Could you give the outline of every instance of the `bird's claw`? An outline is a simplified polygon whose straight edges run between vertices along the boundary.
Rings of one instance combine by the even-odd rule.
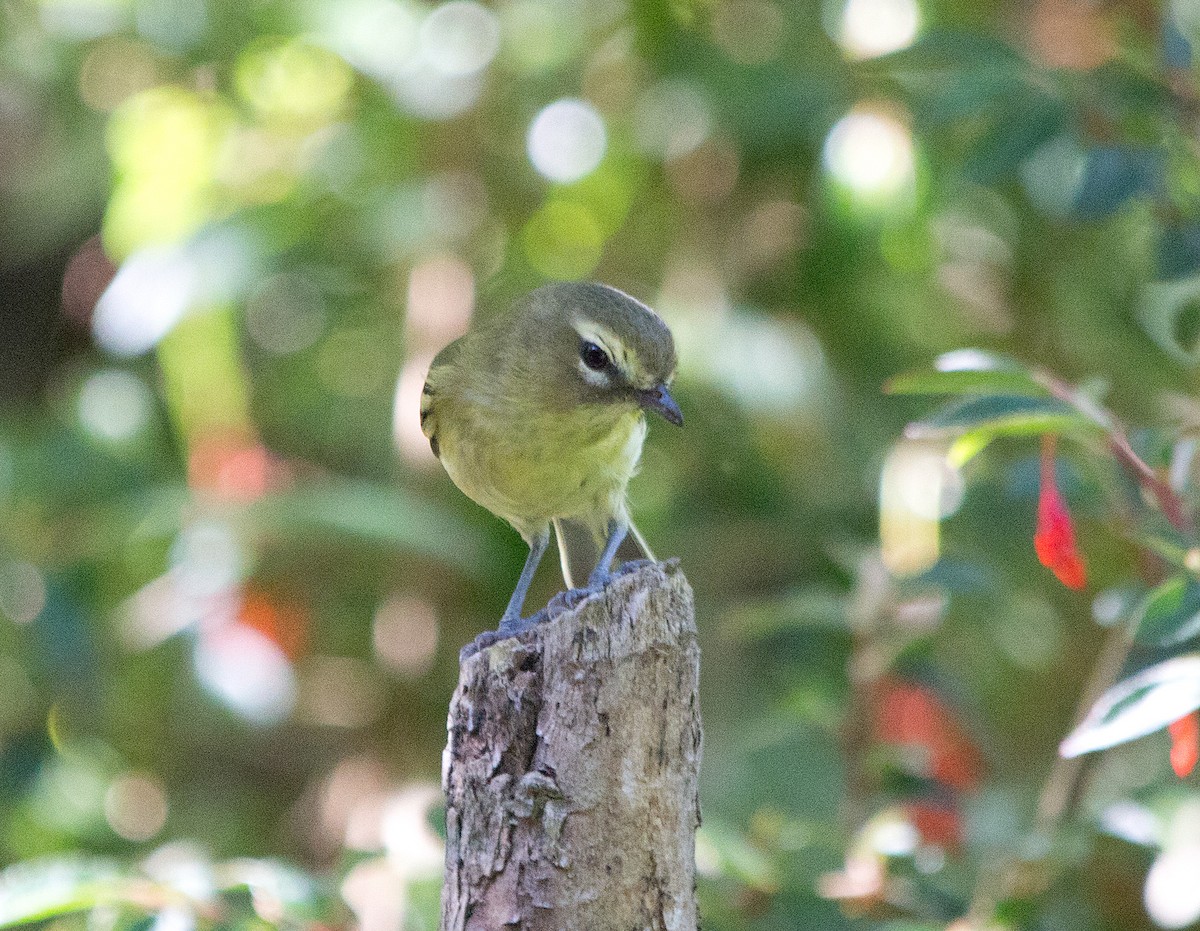
[[[642,558],[624,562],[613,568],[604,570],[596,569],[589,578],[586,588],[577,590],[588,593],[595,593],[614,580],[644,567],[654,564],[654,560]]]
[[[615,573],[610,570],[601,571],[597,570],[590,575],[585,590],[590,593],[597,592],[611,581]]]
[[[517,636],[533,628],[545,618],[545,612],[539,612],[527,618],[515,617],[502,619],[495,633],[502,639],[513,637]]]
[[[580,588],[574,588],[558,593],[549,601],[544,613],[549,617],[553,617],[565,611],[573,610],[592,593],[590,589]]]

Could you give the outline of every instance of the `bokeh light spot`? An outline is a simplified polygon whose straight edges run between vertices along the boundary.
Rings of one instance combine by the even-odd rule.
[[[956,511],[962,501],[964,486],[961,474],[949,461],[945,444],[904,440],[894,446],[885,461],[880,478],[880,535],[882,559],[886,567],[897,576],[918,574],[932,567],[940,557],[940,520]]]
[[[500,12],[503,37],[502,48],[506,63],[518,71],[533,74],[546,71],[573,59],[586,39],[586,30],[575,27],[579,10],[563,0],[511,0],[502,5]]]
[[[468,111],[477,103],[484,86],[479,75],[450,75],[438,70],[422,58],[413,68],[404,71],[389,83],[389,87],[398,103],[414,115],[430,120],[441,121],[449,120]]]
[[[420,467],[431,468],[438,462],[420,425],[420,406],[423,389],[430,366],[434,357],[433,351],[415,354],[405,362],[398,377],[393,406],[393,439],[399,451],[410,464]]]
[[[442,793],[437,785],[418,784],[401,789],[388,800],[383,813],[382,826],[382,839],[389,863],[402,876],[408,878],[420,878],[436,876],[441,873],[445,846],[429,825],[429,811],[442,800]]]
[[[121,267],[97,303],[92,322],[93,336],[100,347],[116,356],[129,357],[143,354],[159,342],[189,310],[197,284],[195,267],[178,249],[147,249],[130,257]]]
[[[916,39],[919,23],[919,12],[915,0],[847,0],[843,12],[839,40],[846,51],[856,58],[872,58],[908,47]]]
[[[378,674],[368,662],[352,657],[310,656],[300,669],[298,710],[305,719],[322,726],[341,728],[358,728],[370,724],[382,714],[385,695]]]
[[[326,779],[320,794],[319,809],[320,830],[329,849],[338,850],[344,847],[356,851],[381,850],[381,814],[388,786],[388,772],[382,762],[372,755],[365,753],[341,759]]]
[[[203,39],[209,24],[208,0],[138,0],[134,5],[136,25],[139,33],[155,43],[173,50],[187,50]]]
[[[79,95],[90,108],[103,112],[111,111],[135,94],[154,86],[157,75],[157,65],[150,51],[144,43],[122,37],[112,37],[97,42],[86,55],[79,69]]]
[[[425,600],[409,596],[399,595],[382,602],[374,618],[372,637],[375,654],[380,663],[393,672],[406,677],[420,676],[429,670],[435,656],[439,633],[438,619],[433,606]]]
[[[1166,849],[1157,857],[1148,872],[1144,889],[1144,899],[1147,911],[1155,923],[1164,929],[1178,929],[1188,927],[1200,919],[1200,859],[1200,840]]]
[[[420,346],[438,349],[464,333],[474,307],[475,297],[475,280],[470,266],[457,256],[450,254],[435,254],[421,260],[413,268],[409,276],[407,295],[406,329],[410,340]]]
[[[23,561],[0,563],[0,614],[17,624],[29,624],[39,616],[45,607],[47,599],[47,589],[45,580],[39,569],[31,563]]]
[[[894,196],[912,185],[914,173],[914,153],[911,133],[908,126],[892,115],[867,109],[856,109],[837,122],[829,133],[824,146],[824,160],[827,168],[835,179],[854,193],[866,198]]]
[[[97,741],[75,741],[64,742],[56,755],[51,757],[38,775],[32,799],[34,816],[40,823],[75,833],[82,833],[103,825],[103,804],[115,755],[110,747]]]
[[[698,321],[687,321],[678,328],[678,338],[691,356],[689,372],[715,384],[750,410],[786,418],[811,409],[822,395],[828,383],[828,372],[823,351],[815,336],[800,324],[746,313],[708,319],[702,324]]]
[[[733,61],[745,65],[763,64],[778,57],[786,25],[784,14],[780,7],[769,0],[729,0],[718,5],[713,12],[712,29],[715,42]]]
[[[218,183],[233,190],[245,204],[272,203],[282,200],[294,189],[298,176],[299,160],[296,153],[296,144],[289,134],[273,129],[240,126],[231,132],[222,148],[214,173]]]
[[[327,314],[321,294],[313,283],[302,274],[284,274],[275,276],[262,283],[249,298],[246,305],[246,328],[254,342],[265,351],[275,355],[285,356],[301,352],[311,347],[320,339],[325,327]]]
[[[215,430],[206,432],[194,438],[189,452],[187,466],[189,487],[196,491],[204,492],[226,501],[251,502],[263,496],[283,470],[277,469],[270,453],[262,444],[232,431]]]
[[[607,137],[603,119],[593,106],[583,100],[563,99],[549,105],[539,112],[531,124],[527,136],[527,149],[530,160],[537,171],[548,179],[561,183],[569,183],[583,178],[598,167],[605,153]]]
[[[346,874],[340,885],[341,896],[357,919],[356,926],[361,931],[393,931],[404,926],[408,899],[406,885],[390,866],[384,858],[378,857],[362,860],[354,865]]]
[[[170,559],[176,574],[176,581],[188,595],[213,596],[229,592],[239,581],[245,565],[245,555],[236,533],[228,523],[215,520],[190,522],[183,530],[171,548]]]
[[[335,48],[354,68],[380,81],[387,82],[409,66],[418,46],[418,33],[421,20],[419,10],[408,5],[388,0],[342,0],[325,8],[332,19],[323,25],[322,31]]]
[[[49,32],[71,39],[82,40],[93,39],[118,30],[122,24],[125,0],[42,0],[38,5],[41,25]]]
[[[352,75],[344,60],[330,51],[299,40],[292,40],[281,43],[260,44],[246,51],[239,58],[237,69],[237,83],[240,93],[254,108],[267,117],[308,124],[320,124],[332,119],[345,104],[352,85]]]
[[[167,843],[155,849],[141,863],[141,869],[151,879],[177,890],[184,895],[197,900],[207,900],[215,895],[217,885],[209,855],[198,842],[187,840]]]
[[[1034,671],[1050,670],[1063,648],[1063,632],[1061,619],[1048,602],[1034,594],[1014,593],[1011,610],[1004,613],[1003,622],[991,625],[991,634],[999,649],[1019,668]]]
[[[265,726],[278,724],[289,716],[295,700],[296,686],[293,670],[281,648],[261,632],[240,624],[225,624],[203,632],[194,656],[194,664],[200,682],[207,691],[233,711],[252,723]]]
[[[434,67],[446,74],[459,76],[477,73],[489,65],[499,49],[500,37],[500,24],[495,13],[473,0],[454,0],[436,7],[421,24],[419,33],[422,50]]]
[[[130,97],[113,114],[108,124],[107,143],[118,177],[105,217],[103,236],[108,253],[122,259],[143,246],[176,243],[197,229],[214,210],[213,170],[220,150],[233,120],[225,103],[179,87],[159,86]]]
[[[712,130],[712,117],[709,105],[701,90],[691,83],[680,80],[665,80],[647,90],[637,102],[634,112],[633,123],[636,143],[641,150],[665,161],[687,155],[707,139]]]
[[[104,808],[106,818],[113,831],[119,836],[131,842],[141,842],[151,839],[161,831],[166,822],[168,807],[166,791],[160,779],[149,774],[140,772],[126,772],[113,781],[105,795]]]
[[[93,373],[84,383],[78,396],[77,409],[81,424],[88,433],[99,440],[118,443],[133,439],[147,427],[153,410],[153,400],[149,390],[141,380],[130,372],[118,369],[107,369]]]
[[[149,926],[148,931],[196,931],[197,923],[195,912],[183,905],[171,905],[160,909]]]

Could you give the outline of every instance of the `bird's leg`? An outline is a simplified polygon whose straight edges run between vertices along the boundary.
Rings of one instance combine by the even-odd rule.
[[[609,580],[611,573],[611,564],[617,552],[628,532],[628,523],[623,520],[615,520],[610,523],[608,540],[597,564],[590,576],[588,582],[589,589],[595,589],[601,587]]]
[[[530,550],[522,571],[500,623],[500,632],[506,632],[519,627],[522,619],[521,614],[526,597],[537,568],[548,546],[550,538],[550,530],[548,526],[530,541]]]

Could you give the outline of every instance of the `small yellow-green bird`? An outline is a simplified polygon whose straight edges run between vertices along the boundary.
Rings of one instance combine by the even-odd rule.
[[[479,321],[434,359],[422,394],[421,428],[453,482],[471,499],[511,524],[531,549],[499,627],[502,634],[520,629],[522,608],[533,576],[549,544],[551,525],[557,535],[565,581],[573,588],[585,577],[592,588],[607,581],[613,559],[654,558],[629,519],[626,488],[638,465],[646,432],[645,411],[654,411],[675,425],[683,425],[682,412],[669,391],[678,364],[672,335],[664,321],[646,305],[612,287],[594,283],[559,283],[538,288],[505,313]]]

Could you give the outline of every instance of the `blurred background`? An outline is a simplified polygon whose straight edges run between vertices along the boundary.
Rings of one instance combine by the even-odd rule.
[[[496,623],[525,555],[519,538],[452,488],[419,432],[418,396],[431,356],[469,323],[549,279],[602,279],[652,304],[677,333],[684,431],[654,425],[631,499],[640,527],[660,555],[678,555],[698,595],[706,740],[698,862],[705,929],[944,928],[993,896],[992,928],[1181,928],[1200,920],[1200,790],[1172,775],[1163,733],[1105,753],[1074,808],[1033,835],[1034,812],[1109,626],[1122,614],[1139,567],[1111,515],[1123,508],[1113,467],[1066,447],[1058,472],[1088,563],[1088,591],[1065,590],[1033,555],[1039,452],[1030,438],[1001,439],[984,456],[948,456],[950,439],[904,433],[928,402],[883,394],[888,378],[972,347],[1004,354],[1101,391],[1151,451],[1194,434],[1200,322],[1200,95],[1190,53],[1200,5],[1139,0],[501,0],[0,0],[0,924],[101,930],[294,927],[407,931],[436,928],[441,862],[440,759],[459,646]],[[985,885],[1011,858],[1041,864],[1026,885],[994,896]],[[529,604],[561,585],[548,561]]]

